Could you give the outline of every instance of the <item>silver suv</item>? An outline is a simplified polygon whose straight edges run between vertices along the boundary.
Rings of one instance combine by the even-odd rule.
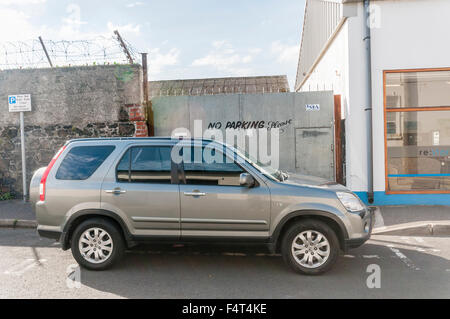
[[[331,269],[341,250],[360,246],[369,239],[372,227],[372,214],[362,202],[344,186],[310,177],[287,174],[252,160],[235,148],[210,140],[159,138],[104,138],[100,139],[80,139],[68,141],[58,152],[47,167],[39,168],[32,178],[30,187],[31,201],[36,212],[39,236],[58,239],[64,250],[71,248],[74,257],[80,265],[93,270],[102,270],[111,266],[121,258],[125,250],[139,243],[157,242],[190,243],[197,241],[228,243],[265,243],[272,252],[281,252],[284,259],[294,270],[306,274],[319,274]]]

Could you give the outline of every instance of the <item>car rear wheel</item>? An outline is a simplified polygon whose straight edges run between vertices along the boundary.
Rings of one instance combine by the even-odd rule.
[[[106,219],[98,218],[94,218],[82,222],[74,231],[71,242],[71,248],[73,256],[80,265],[88,269],[95,270],[103,270],[110,267],[120,260],[124,252],[124,242],[119,229],[112,223]]]
[[[285,234],[282,244],[282,254],[285,261],[291,268],[300,273],[310,275],[318,275],[330,270],[338,258],[340,250],[339,243],[336,233],[325,223],[321,221],[308,219],[296,223],[289,228]]]

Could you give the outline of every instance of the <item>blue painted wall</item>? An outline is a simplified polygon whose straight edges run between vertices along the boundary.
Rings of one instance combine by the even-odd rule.
[[[370,205],[380,206],[395,205],[450,205],[450,194],[394,194],[388,195],[384,192],[374,192],[374,203]],[[360,198],[364,203],[368,204],[368,199],[367,192],[355,192]]]

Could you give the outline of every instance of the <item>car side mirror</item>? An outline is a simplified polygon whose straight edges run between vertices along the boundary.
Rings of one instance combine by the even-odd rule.
[[[252,187],[255,185],[255,181],[253,177],[249,174],[247,173],[243,173],[241,174],[240,175],[240,185],[243,186],[251,188]]]

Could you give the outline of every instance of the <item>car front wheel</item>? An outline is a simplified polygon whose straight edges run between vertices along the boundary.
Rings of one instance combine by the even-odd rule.
[[[282,254],[285,261],[291,268],[300,273],[310,275],[318,275],[330,270],[338,258],[340,250],[338,238],[332,228],[322,221],[314,220],[305,220],[296,223],[289,228],[285,234],[282,244]]]
[[[82,222],[75,230],[72,237],[71,248],[73,256],[80,265],[88,269],[95,270],[103,270],[109,268],[119,260],[120,260],[124,252],[124,242],[120,232],[115,225],[106,219],[98,218],[94,218]]]

